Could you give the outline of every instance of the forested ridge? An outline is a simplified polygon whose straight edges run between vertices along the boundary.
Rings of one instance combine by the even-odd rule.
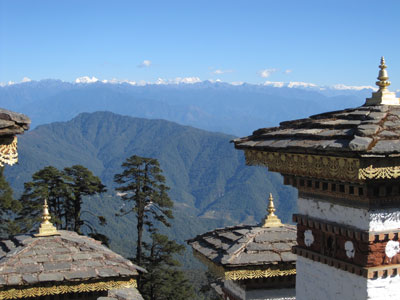
[[[180,242],[217,227],[242,223],[258,223],[266,212],[268,192],[274,193],[279,216],[285,221],[290,221],[290,217],[295,208],[295,193],[293,189],[283,185],[280,175],[267,172],[265,168],[245,166],[243,151],[235,150],[230,141],[234,137],[229,135],[209,132],[163,120],[152,120],[128,117],[106,112],[84,113],[67,122],[59,122],[41,126],[19,137],[19,150],[20,162],[15,166],[6,168],[6,177],[15,191],[17,196],[22,193],[23,183],[31,180],[32,174],[45,167],[50,165],[60,169],[74,165],[83,165],[101,178],[108,191],[100,195],[86,197],[83,209],[92,211],[96,215],[104,215],[109,223],[98,230],[110,237],[112,248],[128,257],[134,253],[132,246],[134,221],[130,218],[116,217],[115,213],[124,205],[115,190],[114,175],[121,172],[121,165],[126,158],[135,155],[157,158],[166,178],[166,184],[170,187],[169,196],[174,202],[174,217],[171,228],[161,228],[161,232],[166,234]],[[193,264],[190,253],[186,253],[186,266]]]

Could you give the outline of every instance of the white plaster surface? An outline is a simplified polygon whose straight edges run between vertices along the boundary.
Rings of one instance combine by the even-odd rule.
[[[307,216],[354,227],[362,230],[375,231],[391,230],[400,228],[400,208],[374,210],[370,210],[358,208],[354,208],[308,198],[298,198],[298,208],[299,214],[307,215]]]
[[[224,287],[232,293],[241,299],[245,300],[246,298],[246,291],[238,284],[234,281],[230,280],[224,280]]]
[[[353,300],[367,300],[367,279],[329,266],[298,256],[296,264],[297,273],[296,278],[296,300],[336,300],[340,299]]]
[[[298,256],[296,264],[297,271],[296,280],[296,300],[335,300],[339,299],[354,300],[376,300],[399,299],[400,276],[389,277],[380,279],[367,279],[361,276],[355,275],[345,271]]]
[[[372,280],[368,280],[368,286],[367,284],[368,292],[368,300],[389,300],[399,299],[400,276],[393,276],[395,277],[390,277],[379,279]]]
[[[294,288],[292,289],[274,289],[258,290],[260,289],[247,291],[246,296],[246,300],[294,300],[296,299],[295,294],[296,293]]]

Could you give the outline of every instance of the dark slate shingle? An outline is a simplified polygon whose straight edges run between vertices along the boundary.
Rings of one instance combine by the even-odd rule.
[[[138,276],[138,270],[143,272],[145,270],[133,264],[128,260],[107,248],[103,246],[100,242],[88,237],[80,235],[74,232],[64,231],[59,231],[60,236],[40,237],[35,237],[31,235],[16,236],[8,240],[4,240],[0,241],[0,281],[0,288],[10,285],[31,285],[37,283],[77,280],[83,281],[111,277],[122,277],[129,278]]]
[[[400,144],[395,141],[400,139],[400,110],[398,106],[388,105],[379,105],[375,106],[364,106],[352,109],[347,109],[340,111],[330,112],[312,116],[308,118],[290,121],[281,122],[279,127],[257,129],[251,136],[240,138],[234,140],[235,147],[239,149],[249,149],[267,151],[284,151],[323,154],[337,154],[343,152],[355,154],[356,156],[365,154],[372,155],[388,155],[400,153]]]
[[[258,266],[272,264],[277,264],[282,262],[289,263],[295,263],[296,256],[291,253],[291,247],[296,245],[296,227],[292,225],[284,225],[279,227],[239,226],[217,229],[198,236],[188,241],[188,244],[196,251],[200,253],[215,263],[227,267],[239,267]],[[232,237],[237,236],[236,240],[233,239],[227,240],[226,237]],[[229,248],[224,247],[225,244],[229,244]]]

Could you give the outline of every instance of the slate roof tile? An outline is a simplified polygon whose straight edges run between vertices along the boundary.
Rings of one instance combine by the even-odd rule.
[[[31,122],[29,118],[26,115],[14,112],[4,109],[0,109],[0,136],[13,135],[19,134],[24,132],[24,131],[28,130]]]
[[[400,153],[400,146],[396,142],[391,147],[389,144],[396,140],[400,139],[400,111],[399,107],[392,105],[377,105],[375,106],[362,106],[357,108],[331,112],[315,115],[308,118],[290,121],[281,122],[279,127],[264,128],[254,131],[252,135],[234,140],[235,147],[239,149],[250,149],[266,151],[279,151],[324,154],[332,154],[337,155],[342,152],[355,156],[368,155],[388,155]]]
[[[0,289],[6,285],[31,285],[37,283],[76,280],[83,281],[111,277],[136,277],[139,271],[144,272],[145,270],[133,264],[129,261],[116,253],[105,247],[99,242],[91,238],[67,231],[59,231],[60,236],[40,237],[35,237],[32,235],[26,235],[16,236],[8,240],[0,240],[0,247]]]
[[[296,227],[292,225],[285,225],[278,227],[242,226],[229,227],[217,229],[198,236],[188,241],[188,244],[195,250],[199,252],[215,263],[227,267],[243,267],[276,264],[283,262],[295,263],[296,256],[291,253],[291,247],[296,244]],[[233,239],[227,240],[226,236],[237,236],[236,240]],[[222,247],[225,244],[229,244],[229,248]]]

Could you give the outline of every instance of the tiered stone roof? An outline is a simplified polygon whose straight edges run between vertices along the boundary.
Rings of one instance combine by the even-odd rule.
[[[33,235],[18,235],[6,240],[0,240],[0,292],[5,289],[12,287],[19,289],[26,287],[43,286],[74,283],[103,281],[114,280],[127,280],[137,277],[139,271],[145,271],[101,244],[100,242],[88,237],[80,235],[74,232],[60,230],[58,235],[43,237],[36,237]]]
[[[262,267],[262,266],[275,265],[282,263],[286,263],[295,265],[296,255],[291,253],[292,246],[296,245],[296,226],[286,224],[278,227],[264,227],[244,225],[240,226],[228,227],[214,230],[198,236],[188,241],[189,245],[196,251],[208,259],[215,264],[228,268]]]
[[[380,89],[371,96],[363,106],[359,107],[314,115],[308,118],[283,122],[277,127],[257,129],[252,135],[234,140],[235,148],[240,149],[257,150],[269,152],[284,152],[314,154],[326,154],[334,156],[344,155],[348,157],[370,156],[397,156],[400,152],[400,100],[391,92],[387,88],[390,84],[386,70],[384,58],[382,57],[377,85]]]
[[[252,135],[247,137],[237,139],[233,140],[237,149],[251,149],[265,151],[279,151],[309,153],[321,154],[321,152],[328,153],[332,155],[345,153],[349,156],[352,152],[354,156],[365,155],[375,155],[396,154],[400,153],[400,106],[384,105],[379,105],[375,106],[363,106],[356,108],[320,114],[304,119],[282,122],[279,127],[265,128],[254,131]]]
[[[4,109],[0,109],[0,137],[7,136],[13,136],[17,134],[20,134],[29,129],[29,128],[31,121],[26,115],[14,112]]]

